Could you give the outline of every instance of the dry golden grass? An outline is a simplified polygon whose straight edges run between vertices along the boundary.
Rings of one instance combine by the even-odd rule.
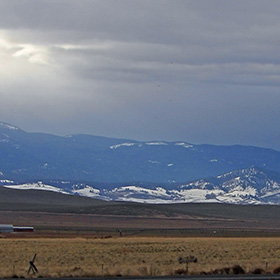
[[[198,258],[198,263],[190,263],[189,268],[189,273],[198,274],[203,271],[210,271],[217,268],[232,266],[238,264],[249,272],[256,268],[266,269],[266,263],[268,263],[267,272],[272,272],[275,268],[280,266],[280,238],[122,238],[102,239],[80,238],[71,238],[9,239],[1,238],[0,243],[0,277],[10,277],[14,275],[26,277],[30,259],[37,253],[36,265],[39,270],[39,275],[44,277],[81,276],[121,275],[126,276],[165,275],[173,275],[175,270],[186,267],[178,262],[178,258],[182,256],[193,255]]]

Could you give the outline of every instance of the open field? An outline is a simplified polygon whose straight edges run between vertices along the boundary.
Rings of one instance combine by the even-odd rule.
[[[132,237],[126,238],[95,239],[91,238],[42,238],[38,239],[14,238],[0,238],[0,277],[10,277],[14,275],[26,277],[30,259],[37,253],[36,265],[39,270],[38,276],[48,277],[71,276],[104,276],[108,275],[137,276],[160,275],[174,275],[176,270],[185,268],[185,264],[178,264],[178,258],[190,255],[197,257],[198,263],[189,263],[189,274],[198,274],[202,272],[209,272],[219,268],[230,267],[238,264],[248,273],[257,268],[261,268],[265,271],[272,273],[275,268],[280,266],[280,238],[146,238]]]
[[[20,211],[0,211],[0,224],[12,224],[18,226],[33,226],[36,232],[27,236],[43,237],[50,236],[58,237],[60,235],[86,235],[93,237],[107,236],[118,237],[120,229],[124,237],[130,236],[143,237],[234,237],[280,237],[280,220],[258,219],[247,219],[204,217],[196,217],[188,215],[181,215],[169,217],[163,216],[146,216],[112,215],[88,214],[64,213],[51,213]]]

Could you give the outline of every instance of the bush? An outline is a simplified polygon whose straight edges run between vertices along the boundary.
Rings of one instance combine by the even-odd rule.
[[[222,269],[216,269],[212,271],[212,274],[217,275],[223,275],[224,274],[224,270]]]
[[[226,274],[230,274],[230,268],[228,267],[227,267],[223,268],[223,269]]]
[[[264,269],[260,268],[257,268],[255,269],[250,273],[255,274],[264,274],[265,273]]]
[[[273,270],[275,271],[273,271],[275,275],[276,274],[280,274],[280,267],[277,268]]]
[[[219,275],[221,275],[230,274],[231,268],[226,267],[224,268],[216,269],[210,272],[210,274]]]
[[[245,274],[245,271],[240,265],[236,265],[232,267],[233,274]]]
[[[232,267],[226,267],[213,270],[210,272],[205,274],[221,275],[238,274],[245,274],[245,270],[240,266],[238,265],[236,265]]]
[[[182,269],[177,269],[176,271],[175,269],[175,274],[178,275],[182,275],[186,274],[186,270]]]

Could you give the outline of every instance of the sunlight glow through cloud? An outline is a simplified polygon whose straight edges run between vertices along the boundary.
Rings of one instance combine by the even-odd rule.
[[[26,57],[30,63],[44,64],[48,64],[47,58],[48,54],[48,52],[46,48],[36,46],[28,44],[21,44],[17,46],[22,49],[19,50],[17,51],[12,55],[15,57]]]

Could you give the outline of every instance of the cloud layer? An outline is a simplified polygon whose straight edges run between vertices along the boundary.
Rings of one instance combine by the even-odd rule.
[[[280,3],[276,1],[230,1],[214,0],[206,1],[156,0],[152,1],[108,0],[101,1],[87,0],[80,1],[64,0],[10,0],[0,2],[0,91],[1,105],[0,119],[13,123],[29,131],[44,131],[62,135],[70,133],[84,133],[142,140],[181,140],[198,143],[257,145],[279,149],[280,130],[278,123],[279,116],[280,54],[278,49],[280,38]]]

